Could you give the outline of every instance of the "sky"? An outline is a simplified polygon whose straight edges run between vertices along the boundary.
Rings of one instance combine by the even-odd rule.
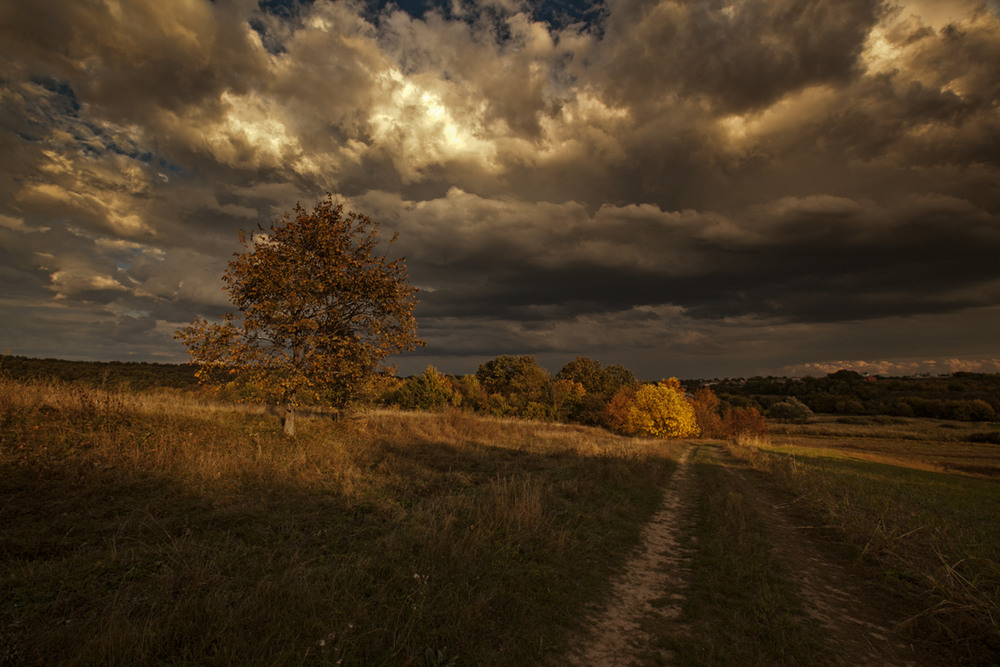
[[[460,375],[501,354],[532,355],[553,373],[577,355],[630,368],[640,379],[820,375],[843,368],[889,375],[1000,370],[1000,4],[994,0],[605,0],[431,0],[394,3],[316,0],[37,0],[0,3],[0,353],[68,359],[181,362],[188,354],[172,333],[197,317],[217,318],[230,309],[221,278],[244,230],[265,226],[299,202],[308,209],[327,194],[399,236],[395,252],[406,257],[411,283],[421,289],[416,315],[426,346],[395,360],[404,376],[430,366]]]

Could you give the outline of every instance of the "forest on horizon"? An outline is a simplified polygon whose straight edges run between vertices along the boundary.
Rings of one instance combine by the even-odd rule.
[[[680,384],[689,392],[709,387],[726,407],[752,407],[764,414],[777,403],[783,403],[791,399],[806,406],[814,413],[850,415],[881,415],[895,417],[920,417],[966,421],[993,421],[1000,412],[1000,374],[957,372],[948,375],[900,377],[864,376],[851,370],[841,370],[822,377],[785,378],[777,377],[730,378],[721,380],[683,379]],[[197,386],[196,368],[189,364],[121,361],[103,362],[32,358],[5,354],[0,360],[0,374],[17,380],[35,380],[52,379],[95,386],[122,387],[138,390],[157,388],[192,389]],[[529,357],[518,357],[541,372],[536,374],[554,380]],[[462,377],[439,374],[457,388],[462,381]],[[398,379],[403,383],[417,381],[421,375]],[[386,396],[374,398],[373,402],[392,403]],[[600,364],[585,358],[578,358],[595,365],[600,369]]]

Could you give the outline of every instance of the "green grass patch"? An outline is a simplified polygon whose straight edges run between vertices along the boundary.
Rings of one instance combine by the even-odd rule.
[[[153,663],[326,664],[530,664],[560,653],[582,620],[578,610],[604,596],[609,576],[638,540],[642,526],[658,506],[662,484],[676,467],[670,444],[618,438],[594,429],[480,418],[456,412],[441,414],[372,413],[340,422],[308,417],[294,440],[283,436],[276,418],[231,406],[203,404],[189,395],[159,396],[0,380],[0,662],[115,664]]]
[[[893,464],[866,461],[823,447],[813,448],[802,445],[793,448],[783,447],[765,449],[761,466],[775,482],[799,496],[819,522],[835,525],[858,555],[880,566],[886,576],[925,601],[926,613],[913,620],[912,633],[944,643],[967,645],[970,659],[1000,649],[1000,554],[1000,485],[997,481],[907,467],[901,463]]]

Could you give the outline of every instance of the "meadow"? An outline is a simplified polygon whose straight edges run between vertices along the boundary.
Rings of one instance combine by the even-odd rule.
[[[798,518],[833,532],[854,558],[872,565],[889,585],[916,602],[916,613],[903,620],[905,634],[951,648],[968,661],[993,665],[1000,652],[1000,446],[991,442],[997,425],[911,418],[819,416],[801,424],[774,425],[769,440],[729,446],[731,451],[754,468],[766,484],[786,494]]]
[[[845,664],[843,634],[811,616],[806,567],[773,527],[777,511],[804,530],[824,557],[846,566],[863,590],[893,601],[894,631],[917,648],[917,664],[993,664],[1000,649],[1000,446],[992,442],[997,424],[879,416],[816,416],[801,424],[772,423],[770,437],[736,441],[627,439],[597,428],[478,415],[449,408],[438,412],[368,409],[338,420],[319,414],[305,417],[295,438],[284,436],[278,419],[262,408],[219,401],[201,390],[105,388],[52,380],[0,380],[0,664],[133,664],[138,663],[488,665],[559,664],[587,634],[592,613],[608,601],[610,582],[632,555],[684,452],[692,448],[695,483],[682,518],[681,559],[688,574],[678,590],[648,591],[651,608],[683,599],[679,619],[647,617],[642,626],[657,640],[636,660],[658,665],[666,651],[673,664]]]
[[[636,542],[643,524],[655,510],[680,446],[668,442],[621,438],[596,429],[472,416],[452,410],[440,414],[374,411],[337,421],[319,416],[306,418],[296,439],[284,437],[277,419],[260,410],[212,402],[191,392],[110,390],[44,381],[0,383],[0,662],[36,664],[234,663],[245,664],[529,664],[561,654],[583,620],[578,610],[606,595],[606,580]]]

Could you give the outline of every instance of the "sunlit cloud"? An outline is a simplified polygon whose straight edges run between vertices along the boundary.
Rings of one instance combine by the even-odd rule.
[[[0,51],[0,260],[5,290],[2,336],[13,351],[54,356],[74,345],[79,356],[184,357],[170,330],[196,316],[218,317],[227,305],[220,278],[243,230],[251,233],[299,203],[308,208],[327,192],[396,233],[422,300],[417,315],[429,344],[412,363],[446,359],[443,370],[465,372],[488,356],[523,351],[554,365],[579,353],[630,365],[641,375],[733,375],[801,368],[816,374],[839,363],[903,374],[937,359],[938,368],[988,368],[996,353],[984,322],[998,324],[1000,229],[999,153],[1000,25],[995,4],[970,0],[877,2],[623,0],[597,5],[503,2],[434,4],[419,14],[399,5],[316,0],[277,11],[267,3],[133,2],[107,5],[55,0],[44,11],[27,2],[10,12]]]
[[[224,109],[222,122],[215,128],[206,131],[204,136],[216,159],[226,164],[241,167],[275,167],[295,160],[302,152],[302,146],[279,118],[279,108],[257,94],[235,96],[227,91],[222,94],[221,101]]]
[[[487,134],[483,117],[485,107],[483,103],[467,105],[460,109],[451,109],[441,94],[395,70],[390,70],[379,77],[383,101],[373,107],[370,117],[374,138],[378,144],[391,150],[396,157],[393,161],[406,181],[416,181],[424,168],[453,160],[471,161],[488,170],[495,170],[497,149],[494,143],[482,137]]]

